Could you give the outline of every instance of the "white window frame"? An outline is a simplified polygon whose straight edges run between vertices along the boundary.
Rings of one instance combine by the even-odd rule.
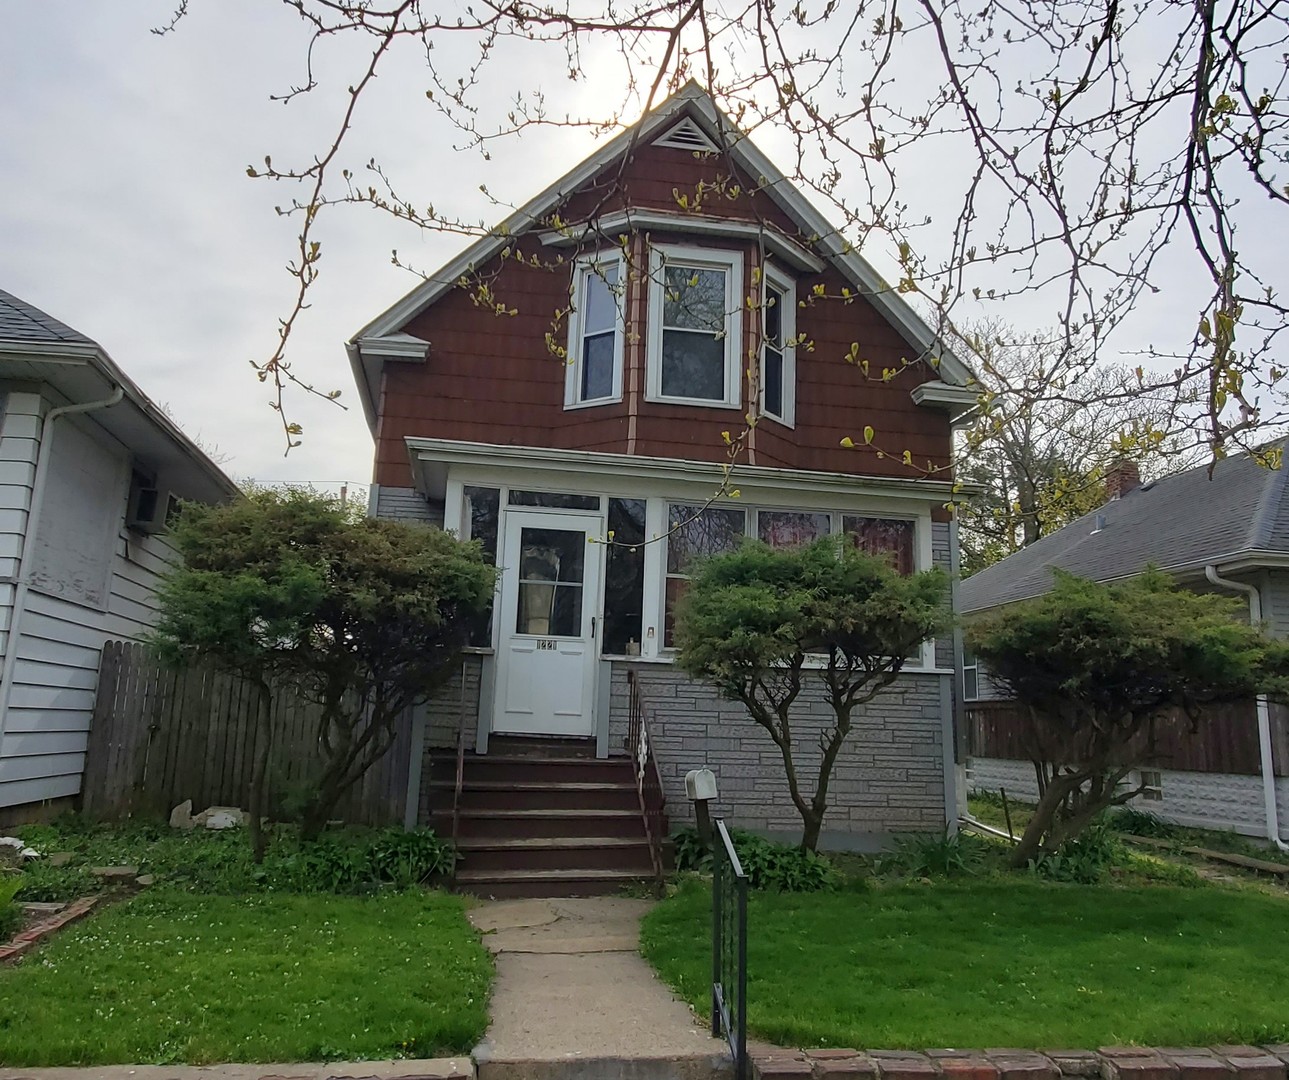
[[[622,401],[625,339],[625,302],[626,290],[625,261],[619,253],[581,255],[576,261],[570,291],[570,306],[566,347],[566,375],[564,404],[565,410],[593,407]],[[617,300],[618,316],[614,331],[614,349],[612,387],[610,395],[586,400],[581,398],[584,355],[583,344],[583,315],[579,305],[584,294],[587,280],[592,274],[600,275],[610,267],[617,269]]]
[[[981,670],[978,658],[964,645],[962,655],[962,693],[964,701],[971,702],[982,700],[981,693]],[[975,683],[975,693],[968,693],[967,675],[969,671]]]
[[[646,401],[690,405],[712,408],[742,408],[741,366],[743,294],[743,252],[678,245],[654,245],[650,255],[650,272]],[[696,269],[721,270],[726,276],[725,332],[723,342],[725,349],[725,396],[721,400],[678,396],[664,396],[662,392],[662,358],[664,283],[663,269],[667,265],[679,265]]]
[[[767,265],[764,270],[761,302],[760,349],[760,410],[767,417],[791,429],[795,427],[795,351],[797,298],[795,279],[772,265]],[[783,359],[782,385],[783,389],[782,415],[768,411],[765,404],[766,364],[765,312],[768,298],[766,294],[770,287],[783,293],[784,303],[780,312],[781,352]]]

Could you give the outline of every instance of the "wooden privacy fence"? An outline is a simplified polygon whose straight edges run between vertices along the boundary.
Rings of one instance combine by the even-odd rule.
[[[258,692],[250,681],[198,662],[176,670],[162,665],[145,645],[108,641],[103,649],[82,789],[83,811],[99,818],[116,818],[139,812],[162,813],[190,798],[196,811],[211,805],[248,806],[253,764],[264,734],[259,717]],[[286,798],[305,787],[320,770],[322,759],[316,738],[320,707],[286,686],[273,692],[274,744],[269,758],[270,814],[282,815]],[[344,821],[368,824],[391,824],[403,821],[411,747],[410,723],[403,722],[391,749],[344,798],[334,814]]]
[[[1195,731],[1190,720],[1179,712],[1157,727],[1155,751],[1147,760],[1147,766],[1182,771],[1255,775],[1261,772],[1256,706],[1253,701],[1206,708]],[[968,702],[965,707],[969,752],[973,757],[1029,760],[1025,739],[1027,721],[1017,703],[1007,700]],[[1284,707],[1271,706],[1272,755],[1276,776],[1289,775],[1289,728]]]

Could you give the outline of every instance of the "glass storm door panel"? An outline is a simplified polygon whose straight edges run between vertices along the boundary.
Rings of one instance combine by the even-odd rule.
[[[589,736],[596,731],[593,712],[597,650],[595,639],[599,598],[601,547],[588,542],[603,530],[600,516],[508,511],[505,516],[500,636],[493,730],[499,733]]]

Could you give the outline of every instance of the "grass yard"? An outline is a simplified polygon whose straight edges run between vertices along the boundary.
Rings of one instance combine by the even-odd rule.
[[[412,891],[364,897],[281,894],[206,896],[158,887],[127,902],[118,903],[61,934],[14,969],[0,971],[0,1064],[11,1066],[244,1061],[255,1062],[431,1056],[469,1051],[485,1031],[492,964],[464,916],[464,900],[444,894]]]
[[[1056,885],[1026,878],[990,878],[960,883],[912,884],[808,894],[754,892],[749,899],[749,1027],[754,1035],[785,1045],[897,1048],[1010,1046],[1092,1048],[1110,1044],[1201,1045],[1289,1040],[1289,900],[1246,889]],[[710,889],[693,880],[645,917],[641,948],[663,978],[702,1014],[710,1008]]]

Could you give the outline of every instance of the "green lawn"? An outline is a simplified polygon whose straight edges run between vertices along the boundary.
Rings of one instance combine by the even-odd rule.
[[[60,934],[14,969],[0,971],[0,1064],[9,1066],[242,1061],[255,1062],[431,1056],[469,1051],[485,1031],[492,964],[464,916],[464,901],[444,894],[413,891],[358,898],[322,895],[203,896],[159,887],[130,901],[115,904]]]
[[[753,893],[749,905],[749,1027],[753,1034],[784,1045],[877,1048],[974,1047],[1094,1047],[1110,1044],[1200,1045],[1289,1040],[1289,900],[1252,891],[1215,888],[1069,886],[997,878],[958,884],[923,884],[815,894]],[[702,1013],[710,1008],[710,890],[692,881],[647,916],[642,933],[642,950],[667,982]]]

